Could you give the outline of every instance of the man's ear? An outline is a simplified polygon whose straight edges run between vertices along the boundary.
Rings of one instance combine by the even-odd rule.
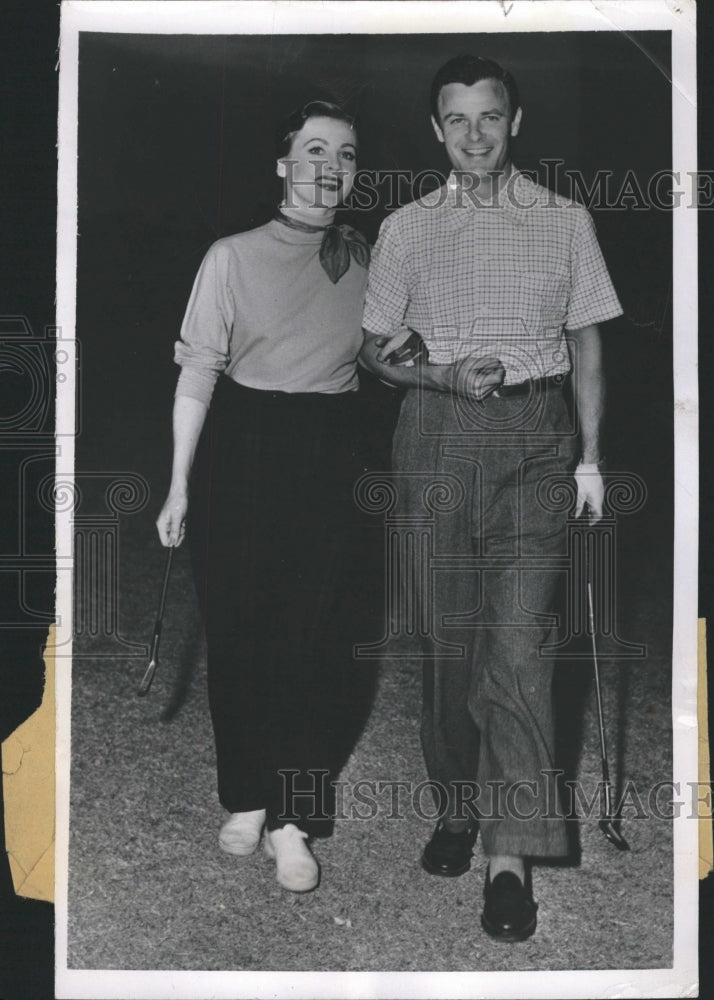
[[[284,160],[278,159],[276,163],[276,172],[279,177],[284,179],[286,176],[286,166]]]
[[[431,122],[437,138],[439,142],[444,143],[444,136],[442,128],[432,114],[431,118]]]
[[[511,124],[510,133],[511,137],[517,136],[519,131],[521,122],[522,114],[522,110],[519,106],[512,120]]]

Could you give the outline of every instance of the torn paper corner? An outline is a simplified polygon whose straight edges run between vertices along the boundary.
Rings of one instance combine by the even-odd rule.
[[[50,631],[45,658],[45,684],[42,702],[38,709],[2,743],[2,770],[6,847],[15,893],[26,897],[51,902],[54,897],[55,765],[55,706],[54,657],[48,652],[54,645],[54,626]]]
[[[3,775],[15,775],[21,767],[23,758],[25,754],[25,748],[15,732],[6,739],[2,745],[2,771]]]

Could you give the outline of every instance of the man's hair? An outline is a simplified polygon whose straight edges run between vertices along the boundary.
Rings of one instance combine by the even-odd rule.
[[[320,117],[331,118],[346,123],[350,128],[355,129],[355,122],[354,117],[338,104],[329,101],[313,100],[291,113],[284,122],[276,138],[276,158],[280,159],[287,156],[291,149],[294,137],[311,118]]]
[[[515,80],[511,74],[494,61],[477,56],[465,54],[451,59],[439,69],[433,79],[430,98],[431,112],[436,122],[440,122],[438,100],[441,89],[449,83],[459,83],[470,86],[482,80],[491,79],[501,82],[507,91],[510,107],[511,120],[520,106],[518,90]]]

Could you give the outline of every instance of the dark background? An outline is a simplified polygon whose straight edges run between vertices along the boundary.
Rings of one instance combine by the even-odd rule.
[[[215,49],[186,65],[175,50],[142,63],[140,56],[153,41],[141,38],[134,53],[124,50],[110,66],[94,61],[98,100],[82,109],[83,127],[90,141],[81,175],[89,202],[82,201],[80,267],[90,260],[94,293],[80,287],[78,332],[84,350],[82,379],[85,429],[78,442],[78,461],[102,454],[103,443],[113,443],[100,468],[110,468],[114,460],[148,475],[158,504],[168,473],[168,415],[175,376],[170,349],[196,267],[211,240],[259,221],[262,177],[270,160],[269,124],[255,111],[274,106],[279,118],[292,94],[290,80],[306,79],[298,40],[289,58],[274,59],[284,77],[268,87],[255,68],[241,101],[239,65]],[[488,52],[517,72],[524,97],[524,129],[515,151],[518,165],[531,169],[539,157],[562,157],[569,168],[649,169],[668,165],[669,117],[661,72],[626,37],[603,33],[586,53],[589,38],[556,36],[528,46],[538,61],[526,61],[526,45],[515,39],[489,39]],[[3,59],[3,171],[6,182],[2,206],[3,315],[26,314],[37,336],[54,318],[54,276],[57,6],[49,3],[4,6]],[[670,455],[671,342],[667,323],[670,271],[666,225],[658,213],[596,213],[600,239],[628,318],[607,327],[609,378],[626,386],[608,423],[608,447],[631,468],[634,456],[649,482],[664,483]],[[365,71],[350,56],[348,73],[338,57],[345,97],[361,98],[381,145],[374,162],[397,166],[444,165],[425,118],[428,78],[442,55],[434,46],[413,59],[413,77],[390,64],[374,77],[372,93],[349,90]],[[3,937],[0,946],[0,998],[51,998],[51,906],[13,899],[2,869]],[[711,617],[711,462],[702,467],[701,582],[700,615]],[[2,680],[19,717],[37,707],[23,675],[37,669],[31,660],[2,657]],[[711,455],[712,340],[704,336],[699,350],[702,373],[702,455]],[[714,164],[710,62],[699,58],[700,86],[710,113],[700,115],[700,164],[703,170]],[[700,216],[702,330],[708,330],[714,304],[706,279],[714,234],[710,212]],[[699,51],[712,50],[711,4],[700,3]],[[166,455],[165,469],[136,452],[138,431],[155,442],[156,455]],[[711,877],[703,886],[702,943],[711,938]],[[660,40],[638,36],[651,55],[666,65],[666,49]],[[618,53],[599,64],[596,49],[607,41]],[[702,996],[710,995],[710,967],[702,966]],[[233,130],[234,113],[255,130]],[[110,81],[111,65],[124,74],[121,86]],[[408,103],[385,101],[399,89]],[[234,40],[222,39],[201,44],[230,47]],[[363,228],[372,236],[377,216]],[[668,560],[670,542],[658,550]],[[46,519],[38,518],[38,530],[46,531]],[[183,97],[180,113],[171,98]],[[82,51],[89,71],[93,57]]]
[[[265,222],[281,194],[274,170],[274,135],[288,112],[315,96],[337,99],[358,114],[363,145],[360,166],[367,169],[449,170],[428,118],[429,84],[435,69],[457,51],[485,52],[511,69],[520,85],[525,119],[515,146],[515,164],[547,179],[543,160],[558,159],[590,183],[598,170],[611,171],[610,192],[617,194],[629,169],[634,171],[644,191],[654,172],[671,167],[671,117],[668,34],[600,32],[497,36],[423,36],[221,37],[82,34],[80,44],[79,157],[79,231],[77,333],[82,349],[81,389],[84,428],[77,442],[77,465],[113,461],[146,475],[159,503],[169,470],[171,401],[177,372],[171,357],[191,285],[203,254],[215,239]],[[605,450],[612,467],[638,471],[656,491],[668,491],[671,480],[671,216],[666,212],[624,210],[594,211],[601,243],[626,315],[606,327],[606,367],[612,386]],[[389,197],[385,187],[381,203],[368,211],[352,212],[350,220],[374,241]],[[565,175],[560,192],[571,193]]]

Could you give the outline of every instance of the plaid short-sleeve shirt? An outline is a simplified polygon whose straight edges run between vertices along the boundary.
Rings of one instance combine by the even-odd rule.
[[[597,241],[592,220],[585,208],[546,189],[515,171],[492,204],[478,204],[451,176],[445,186],[395,212],[384,221],[372,256],[363,325],[370,332],[391,337],[404,325],[418,332],[427,344],[431,363],[450,364],[472,354],[499,356],[506,370],[506,385],[569,371],[570,363],[563,333],[614,318],[622,312]]]

